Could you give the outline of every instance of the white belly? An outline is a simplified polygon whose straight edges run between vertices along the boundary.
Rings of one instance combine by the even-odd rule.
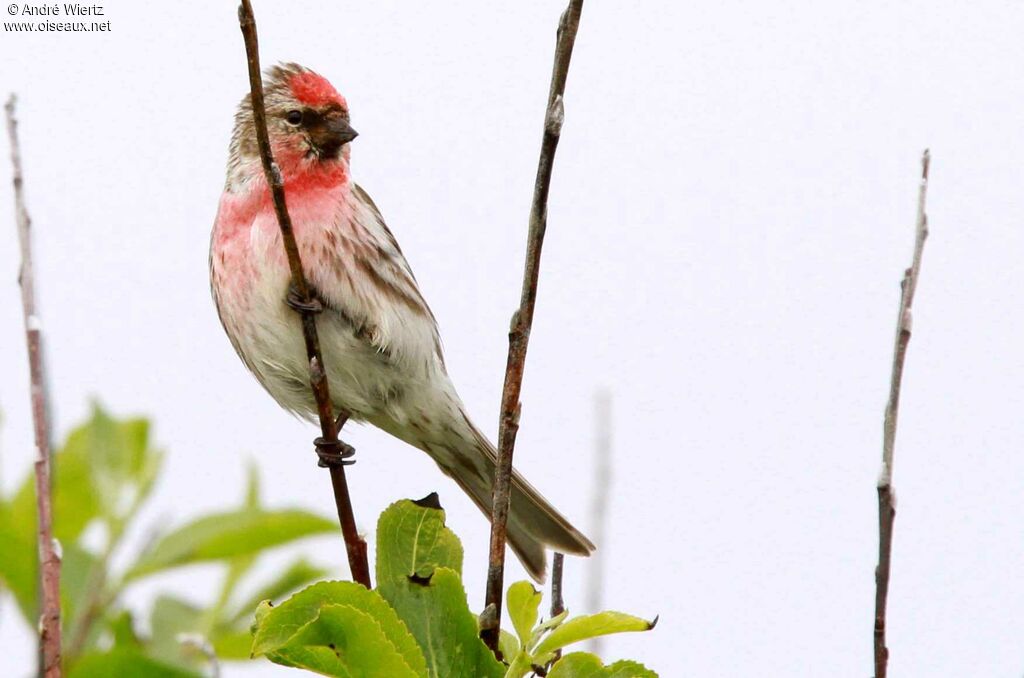
[[[272,264],[268,266],[255,266],[247,284],[233,291],[219,284],[216,264],[213,272],[219,307],[226,330],[240,355],[259,381],[281,406],[305,418],[315,419],[316,407],[310,387],[309,369],[300,316],[284,302],[290,280],[287,269]],[[388,355],[373,348],[342,315],[329,308],[317,316],[317,327],[333,403],[336,409],[343,409],[357,419],[396,418],[404,420],[402,402],[407,389],[416,386],[389,361]]]
[[[409,308],[408,298],[394,293],[395,282],[386,278],[396,270],[407,271],[407,264],[373,209],[345,194],[306,202],[306,207],[293,209],[296,237],[309,281],[324,300],[325,310],[315,319],[334,407],[360,420],[367,420],[394,433],[412,422],[418,427],[426,421],[448,421],[461,407],[445,371],[432,315],[424,307]],[[228,217],[215,228],[211,253],[211,274],[214,294],[224,327],[239,355],[269,393],[286,409],[313,420],[317,411],[310,387],[309,368],[299,315],[285,303],[290,276],[273,210],[262,210],[244,227],[232,231]],[[368,253],[384,252],[392,266],[366,271]]]

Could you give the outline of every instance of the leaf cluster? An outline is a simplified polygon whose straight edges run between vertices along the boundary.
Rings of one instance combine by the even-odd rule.
[[[139,525],[137,516],[152,494],[165,454],[150,443],[150,424],[143,418],[115,419],[96,404],[89,419],[71,432],[54,457],[54,531],[62,556],[61,597],[65,670],[71,677],[116,675],[193,676],[214,655],[222,659],[249,659],[251,640],[249,628],[252,611],[261,600],[280,598],[326,575],[325,570],[299,558],[262,581],[251,582],[252,570],[262,552],[308,536],[336,533],[334,521],[299,509],[272,510],[261,506],[257,474],[250,468],[247,493],[241,505],[193,519],[172,529]],[[0,498],[0,584],[9,591],[28,626],[35,628],[39,615],[35,484],[29,474],[11,496]],[[143,620],[123,603],[123,595],[129,587],[170,570],[202,563],[220,563],[225,572],[216,600],[204,605],[169,592],[158,596]],[[124,554],[126,533],[150,534],[142,549]],[[150,629],[147,637],[139,632],[140,620]],[[114,560],[128,564],[115,568]]]
[[[552,678],[651,678],[657,675],[636,662],[620,661],[605,667],[597,656],[581,652],[560,655],[571,644],[606,634],[650,630],[654,623],[615,611],[569,618],[567,612],[547,620],[540,618],[541,593],[526,581],[510,586],[506,606],[514,632],[501,631],[501,661],[480,641],[478,616],[470,610],[462,580],[463,546],[447,525],[436,493],[419,501],[399,500],[379,516],[376,545],[376,588],[371,591],[352,581],[320,581],[328,572],[300,558],[270,576],[254,582],[256,561],[263,552],[312,535],[338,533],[334,521],[301,510],[264,508],[257,476],[251,467],[245,497],[239,506],[197,517],[173,529],[137,525],[139,513],[152,494],[165,455],[151,445],[148,421],[139,418],[115,419],[96,405],[88,422],[73,430],[55,456],[54,533],[63,553],[61,586],[65,673],[73,678],[130,675],[176,678],[197,677],[205,664],[257,657],[330,676],[408,678],[521,678],[531,673]],[[34,627],[38,614],[35,489],[30,475],[10,497],[0,497],[0,583],[9,590],[26,622]],[[122,599],[127,588],[170,570],[205,563],[217,563],[223,568],[223,579],[214,599],[203,604],[174,593],[161,593],[143,616],[128,608]],[[152,534],[141,549],[125,554],[125,534],[140,531]]]
[[[405,500],[394,503],[380,515],[377,533],[376,589],[370,591],[353,582],[322,582],[305,589],[278,606],[263,602],[257,610],[252,651],[278,664],[310,670],[328,676],[360,677],[391,676],[398,678],[521,678],[531,672],[558,678],[657,678],[655,673],[634,662],[619,662],[606,667],[595,655],[579,652],[558,658],[559,651],[572,644],[606,634],[650,630],[654,623],[618,612],[605,612],[568,619],[568,612],[544,621],[538,617],[542,595],[528,582],[517,582],[508,589],[507,606],[516,634],[502,632],[501,650],[508,663],[498,661],[479,638],[478,617],[470,611],[461,579],[463,549],[456,535],[445,526],[444,514],[434,494],[417,502]]]

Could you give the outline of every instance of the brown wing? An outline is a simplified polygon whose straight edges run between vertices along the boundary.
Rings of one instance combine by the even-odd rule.
[[[365,190],[357,184],[353,184],[352,192],[356,199],[364,204],[373,216],[377,230],[378,250],[370,255],[361,251],[353,252],[355,265],[375,284],[382,293],[408,309],[411,313],[424,316],[432,324],[434,349],[443,369],[444,361],[441,339],[437,327],[436,319],[420,290],[414,274],[397,240],[386,224],[379,209]]]

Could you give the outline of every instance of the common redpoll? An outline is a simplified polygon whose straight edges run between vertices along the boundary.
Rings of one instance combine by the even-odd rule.
[[[350,125],[347,102],[325,78],[291,63],[271,68],[265,90],[268,129],[273,153],[283,175],[289,212],[306,274],[325,310],[316,319],[334,409],[369,423],[428,453],[441,469],[459,485],[485,514],[489,515],[496,449],[471,421],[446,371],[437,325],[408,264],[376,205],[350,175],[350,143],[357,135]],[[212,291],[220,319],[237,353],[270,395],[285,409],[311,420],[316,416],[300,319],[285,301],[291,277],[257,146],[250,98],[246,95],[237,112],[227,168],[227,179],[212,234],[210,259]],[[534,579],[544,579],[546,546],[571,554],[588,555],[595,547],[521,476],[515,473],[508,526],[508,543]]]

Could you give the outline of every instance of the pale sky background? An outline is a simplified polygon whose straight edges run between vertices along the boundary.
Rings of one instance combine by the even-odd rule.
[[[667,676],[869,676],[877,534],[876,483],[900,277],[910,258],[921,150],[931,147],[930,225],[904,385],[895,469],[898,497],[889,624],[892,676],[1021,676],[1024,671],[1024,339],[1020,263],[1024,250],[1024,3],[959,3],[641,2],[586,2],[566,94],[566,121],[555,169],[537,315],[526,373],[516,464],[581,527],[587,527],[593,440],[592,393],[603,386],[614,393],[614,475],[606,554],[606,606],[662,619],[654,633],[610,638],[606,658],[635,657]],[[207,252],[235,106],[248,87],[234,1],[118,2],[105,3],[110,34],[12,34],[0,35],[0,90],[19,92],[28,201],[36,226],[37,271],[59,439],[98,396],[114,413],[152,415],[157,440],[168,452],[163,478],[143,521],[180,521],[239,500],[246,456],[258,458],[268,504],[332,511],[329,483],[308,447],[315,430],[281,412],[244,369],[219,327],[208,289]],[[296,60],[328,76],[351,103],[354,171],[395,231],[441,324],[450,371],[475,419],[494,436],[509,320],[518,299],[527,218],[561,0],[506,3],[256,1],[263,61]],[[358,520],[368,531],[388,502],[437,490],[467,550],[466,582],[472,608],[482,606],[488,524],[424,454],[365,427],[346,432],[360,459],[350,474]],[[0,394],[3,483],[9,489],[29,467],[32,451],[6,137],[0,141]],[[131,592],[140,608],[160,589],[204,599],[220,579],[218,569],[189,569]],[[0,615],[0,654],[18,676],[32,668],[32,642],[9,604]],[[581,613],[586,567],[574,560],[567,566],[567,605]],[[344,562],[340,538],[301,546],[325,564]],[[226,666],[226,677],[274,676],[285,669]]]

